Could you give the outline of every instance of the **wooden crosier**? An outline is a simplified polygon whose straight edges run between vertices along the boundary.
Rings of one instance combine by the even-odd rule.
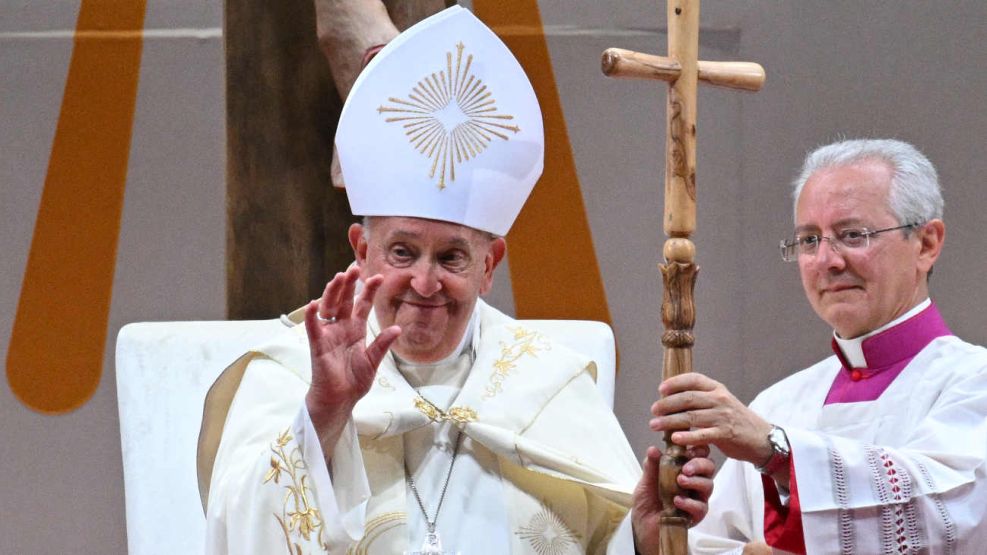
[[[613,48],[603,52],[602,70],[609,77],[654,79],[668,81],[665,190],[663,227],[667,238],[662,249],[665,263],[658,265],[663,277],[664,291],[661,312],[665,330],[660,339],[664,347],[663,380],[692,370],[693,329],[695,321],[694,287],[699,268],[695,263],[695,246],[689,238],[695,229],[696,219],[696,102],[698,81],[730,88],[757,91],[763,84],[766,75],[761,65],[744,62],[707,62],[698,60],[699,0],[667,0],[668,58]],[[660,486],[664,508],[660,519],[661,555],[686,555],[689,517],[675,508],[672,501],[675,495],[684,495],[677,483],[677,477],[687,459],[685,449],[671,442],[671,432],[665,432],[666,449],[660,464]]]

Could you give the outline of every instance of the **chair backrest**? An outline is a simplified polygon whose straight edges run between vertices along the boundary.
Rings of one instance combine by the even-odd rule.
[[[116,370],[124,477],[129,555],[204,553],[205,527],[196,477],[196,448],[205,395],[221,371],[245,351],[286,328],[279,319],[252,321],[150,322],[129,324],[120,330],[116,348]],[[600,322],[556,320],[528,320],[525,324],[598,361],[597,382],[603,395],[612,406],[615,366],[614,337],[609,326]]]
[[[615,388],[616,358],[615,339],[612,330],[608,324],[599,321],[577,320],[524,320],[525,326],[533,328],[575,351],[587,356],[597,363],[596,385],[611,408],[613,407]]]

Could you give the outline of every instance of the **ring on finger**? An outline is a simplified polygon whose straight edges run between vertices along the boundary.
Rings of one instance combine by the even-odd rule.
[[[319,312],[316,312],[316,318],[321,322],[329,324],[335,323],[338,319],[334,316],[330,316],[326,317],[322,316]]]

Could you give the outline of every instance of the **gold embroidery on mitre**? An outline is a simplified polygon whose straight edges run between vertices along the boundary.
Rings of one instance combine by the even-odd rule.
[[[521,539],[526,540],[537,555],[563,555],[567,553],[578,553],[581,539],[579,535],[572,531],[564,521],[555,513],[550,504],[546,503],[541,511],[532,516],[526,525],[519,528],[515,532]]]
[[[477,420],[478,416],[476,411],[473,408],[456,406],[450,407],[447,411],[443,411],[427,400],[420,396],[417,396],[414,401],[415,408],[431,421],[439,423],[447,421],[453,422],[459,425],[463,425]]]
[[[487,400],[503,391],[503,383],[511,372],[516,368],[516,361],[526,354],[536,358],[539,351],[551,350],[551,342],[543,335],[534,331],[527,330],[521,327],[509,328],[514,334],[514,343],[510,345],[500,341],[501,349],[501,357],[493,363],[494,370],[490,377],[490,384],[488,384],[482,397]]]
[[[307,484],[308,477],[306,473],[307,467],[297,444],[289,452],[286,448],[293,438],[286,428],[271,445],[272,457],[270,463],[271,467],[265,475],[262,483],[266,484],[272,481],[277,485],[283,474],[287,474],[291,483],[284,486],[286,490],[281,514],[274,514],[284,535],[289,553],[293,555],[302,554],[302,549],[299,540],[311,541],[313,534],[322,551],[327,551],[329,546],[323,538],[324,526],[320,511],[309,500],[311,492]]]
[[[438,189],[445,189],[447,174],[450,182],[456,181],[456,166],[465,164],[485,150],[496,137],[507,142],[511,136],[506,133],[520,133],[519,125],[506,123],[514,119],[513,115],[499,113],[492,91],[470,71],[474,56],[470,53],[463,64],[464,43],[460,42],[456,45],[455,73],[453,69],[452,51],[446,52],[446,69],[423,76],[404,99],[389,96],[388,101],[395,105],[380,105],[378,114],[389,113],[401,114],[385,118],[387,123],[401,123],[411,146],[432,161],[429,178],[434,179],[438,170]]]

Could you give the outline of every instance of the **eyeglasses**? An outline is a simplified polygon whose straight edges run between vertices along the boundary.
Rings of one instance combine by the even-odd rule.
[[[793,239],[781,241],[780,246],[782,259],[787,262],[796,262],[799,256],[812,256],[816,254],[823,240],[829,241],[832,248],[838,252],[855,251],[863,250],[869,247],[871,237],[885,232],[918,227],[922,225],[921,223],[911,223],[900,226],[876,230],[870,230],[866,228],[847,228],[839,230],[833,238],[815,233],[797,236]]]

